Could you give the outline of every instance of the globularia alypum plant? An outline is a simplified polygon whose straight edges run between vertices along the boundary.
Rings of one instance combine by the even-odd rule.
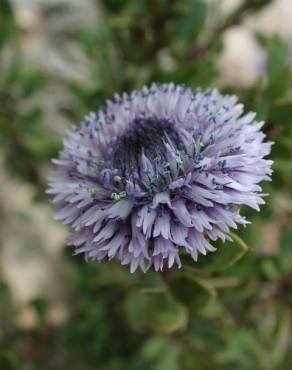
[[[131,273],[139,267],[145,271],[153,266],[156,271],[175,265],[181,266],[180,253],[188,253],[196,262],[200,253],[217,252],[211,241],[230,239],[230,228],[237,228],[237,224],[245,225],[249,222],[239,214],[239,205],[246,205],[257,210],[264,201],[260,181],[270,180],[272,161],[263,158],[270,153],[271,142],[263,142],[265,135],[261,130],[263,123],[255,121],[255,113],[244,114],[242,105],[237,103],[237,96],[221,95],[216,89],[206,91],[168,84],[154,84],[121,96],[117,95],[96,113],[89,113],[81,127],[75,127],[64,140],[64,148],[55,162],[56,168],[51,178],[48,192],[54,196],[53,202],[59,209],[55,217],[71,227],[69,243],[75,246],[76,254],[83,253],[88,260],[119,259],[123,265],[130,264]]]

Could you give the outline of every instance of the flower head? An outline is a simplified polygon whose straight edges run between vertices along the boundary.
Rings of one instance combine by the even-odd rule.
[[[98,112],[89,114],[80,128],[74,128],[64,141],[64,147],[58,159],[54,160],[56,168],[51,178],[48,192],[54,196],[53,201],[59,210],[54,217],[71,227],[69,243],[75,246],[76,254],[83,253],[87,259],[100,261],[106,258],[118,258],[122,264],[129,264],[132,272],[139,267],[145,272],[151,265],[157,270],[162,270],[164,266],[172,267],[175,263],[180,267],[180,252],[188,253],[196,262],[199,255],[217,250],[211,243],[219,238],[223,240],[230,239],[229,229],[248,222],[239,213],[239,205],[246,205],[257,210],[264,203],[259,183],[263,180],[270,180],[272,162],[263,158],[270,153],[271,142],[263,142],[265,135],[261,130],[263,122],[254,121],[255,113],[243,114],[243,106],[238,104],[236,96],[223,96],[216,90],[201,91],[171,84],[153,84],[130,94],[117,95]]]

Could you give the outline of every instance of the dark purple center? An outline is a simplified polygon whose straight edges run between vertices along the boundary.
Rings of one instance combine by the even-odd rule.
[[[114,154],[113,159],[114,167],[123,171],[124,173],[138,168],[141,155],[144,150],[144,153],[151,162],[160,163],[166,161],[165,155],[166,151],[165,143],[170,142],[176,149],[181,149],[182,143],[173,121],[169,119],[158,119],[154,117],[147,118],[141,117],[143,118],[136,118],[131,124],[131,128],[119,138],[116,144],[117,148]]]

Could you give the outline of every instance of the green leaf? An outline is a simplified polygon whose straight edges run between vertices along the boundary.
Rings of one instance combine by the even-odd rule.
[[[177,22],[176,35],[178,38],[183,40],[190,39],[194,42],[196,38],[197,38],[205,23],[207,12],[207,8],[206,4],[204,0],[184,0],[180,3],[182,15],[181,20]]]
[[[125,6],[126,6],[129,1],[127,0],[107,0],[102,2],[103,6],[109,11],[115,13],[115,12],[118,13],[122,11]]]
[[[291,314],[288,308],[284,308],[279,311],[279,322],[277,331],[273,341],[273,348],[271,352],[271,360],[275,368],[282,362],[285,357],[288,350],[289,350],[291,326]]]
[[[280,99],[284,99],[288,96],[291,85],[292,80],[290,68],[287,66],[285,64],[277,74],[276,78],[275,78],[271,81],[269,83],[265,92],[264,91],[263,99],[266,99],[268,104],[270,105]]]
[[[26,71],[20,76],[20,80],[22,87],[23,97],[28,98],[32,96],[38,92],[46,86],[47,82],[47,77],[44,73],[40,72],[30,71]]]
[[[13,9],[11,4],[9,0],[1,0],[0,3],[0,30],[1,28],[0,35],[0,50],[5,43],[5,42],[15,34],[15,24],[14,20]]]
[[[185,265],[195,269],[202,269],[209,272],[218,271],[223,271],[230,267],[243,257],[247,252],[249,248],[245,242],[235,233],[231,232],[230,234],[233,239],[233,242],[226,241],[225,243],[221,242],[216,245],[217,249],[214,253],[209,253],[205,256],[199,256],[198,262],[194,262],[189,256],[185,255],[181,256],[183,266]]]
[[[199,63],[189,65],[185,65],[184,68],[176,70],[172,72],[166,73],[161,77],[155,76],[156,79],[160,78],[164,82],[173,81],[174,83],[181,84],[185,83],[186,80],[190,86],[210,87],[215,79],[218,75],[217,67],[214,63],[214,61],[209,59],[205,59],[203,63],[197,62]]]
[[[232,334],[232,341],[229,337],[219,354],[216,355],[218,363],[223,364],[234,362],[237,362],[243,364],[243,369],[252,368],[259,369],[263,368],[254,365],[258,363],[258,358],[265,359],[266,353],[261,342],[257,338],[251,330],[249,330],[245,327],[238,327]]]
[[[140,291],[133,291],[127,298],[125,302],[125,309],[130,324],[133,329],[140,332],[147,330],[159,333],[171,333],[186,327],[187,321],[187,313],[184,307],[178,303],[167,293],[144,293]]]
[[[161,335],[159,336],[153,336],[146,342],[142,348],[142,356],[151,362],[151,369],[156,370],[180,370],[180,361],[179,356],[180,348],[177,342],[173,340],[170,336]]]
[[[206,282],[202,279],[196,277],[188,273],[178,273],[166,281],[170,290],[170,291],[175,299],[185,305],[188,309],[192,311],[196,311],[200,310],[206,306],[211,300],[215,298],[217,294],[215,289],[214,289]]]
[[[292,101],[280,101],[282,102],[277,102],[271,107],[269,115],[269,119],[276,123],[283,124],[288,123],[292,121]]]
[[[200,370],[208,368],[210,369],[211,368],[207,365],[210,365],[210,360],[209,356],[208,359],[203,352],[203,354],[198,352],[196,346],[195,347],[191,345],[193,343],[187,343],[187,344],[183,346],[183,349],[181,357],[182,369],[185,370]]]
[[[292,255],[291,243],[292,237],[292,226],[286,226],[288,227],[284,229],[282,233],[280,244],[279,253],[279,260],[281,268],[282,271],[286,274],[291,274],[292,272],[292,263],[291,265]],[[288,208],[290,204],[290,208],[292,211],[292,200],[289,205],[289,202],[288,204]]]
[[[17,368],[17,367],[14,360],[14,354],[13,354],[10,352],[1,352],[0,355],[0,369],[3,370],[13,370]]]
[[[262,260],[261,267],[263,271],[263,272],[268,279],[272,281],[277,281],[281,278],[281,274],[279,268],[279,266],[277,266],[276,262],[271,256],[270,258],[266,258]]]
[[[277,158],[273,165],[273,168],[278,177],[280,177],[281,175],[282,180],[288,183],[289,185],[292,180],[292,166],[291,159],[283,159]],[[278,180],[278,179],[279,178],[275,179]]]
[[[48,313],[49,305],[47,301],[41,298],[35,298],[29,302],[29,304],[35,311],[37,315],[40,322],[41,323],[45,323],[47,318]]]
[[[0,5],[0,11],[1,19],[3,16],[3,19],[6,18],[10,19],[13,18],[13,12],[12,7],[9,0],[1,0]]]
[[[273,81],[281,70],[285,62],[285,60],[287,56],[288,51],[286,43],[283,41],[279,35],[275,35],[269,40],[268,51],[267,71],[268,77],[270,82]]]

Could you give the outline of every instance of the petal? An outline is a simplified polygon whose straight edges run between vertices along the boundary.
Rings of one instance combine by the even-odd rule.
[[[156,193],[153,199],[153,204],[152,208],[156,208],[159,204],[166,204],[170,207],[168,208],[172,208],[170,197],[168,193],[166,192]]]
[[[162,235],[165,239],[169,239],[170,235],[170,216],[168,212],[166,211],[162,211],[160,215],[157,217],[156,218],[154,226],[153,235],[153,237],[158,237],[156,236]]]
[[[173,208],[172,210],[174,214],[180,222],[184,225],[188,227],[192,227],[193,225],[193,221],[192,223],[191,216],[187,208],[184,201],[181,199],[179,199],[173,202]]]

